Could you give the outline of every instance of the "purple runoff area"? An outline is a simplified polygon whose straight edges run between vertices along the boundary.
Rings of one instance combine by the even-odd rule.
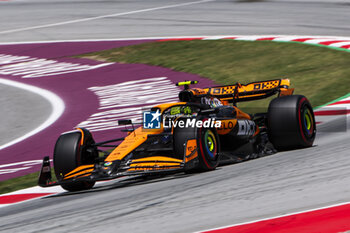
[[[167,68],[138,64],[120,64],[116,63],[111,65],[92,70],[44,77],[30,78],[22,78],[18,76],[4,75],[0,75],[0,78],[7,79],[39,87],[51,91],[60,97],[65,102],[65,110],[61,117],[49,127],[27,139],[7,148],[0,150],[0,165],[32,160],[39,160],[48,155],[52,158],[54,146],[57,139],[62,132],[69,131],[73,129],[79,123],[86,120],[93,114],[98,112],[99,105],[99,101],[97,97],[92,91],[88,90],[89,87],[110,85],[133,80],[137,80],[156,77],[166,77],[174,83],[185,80],[200,80],[198,87],[206,87],[215,84],[210,80],[192,74],[177,72]],[[0,45],[0,54],[26,56],[41,58],[47,58],[63,62],[68,62],[91,65],[101,64],[101,62],[85,59],[77,59],[69,57],[71,56],[96,51],[105,50],[113,48],[155,41],[153,40],[134,40],[132,41],[111,41],[89,42],[63,42],[30,44],[8,45]],[[120,128],[111,130],[99,131],[94,132],[93,135],[96,141],[102,141],[121,136]],[[0,181],[1,181],[35,172],[40,170],[39,164],[26,169],[17,171],[12,173],[0,174]],[[18,166],[12,167],[5,167],[10,169]]]

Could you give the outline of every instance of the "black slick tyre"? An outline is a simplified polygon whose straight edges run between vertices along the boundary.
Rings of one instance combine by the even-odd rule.
[[[93,164],[98,152],[91,150],[90,145],[94,143],[90,132],[85,129],[80,129],[82,130],[78,130],[62,134],[58,139],[55,146],[53,160],[55,173],[58,180],[61,181],[64,175],[68,173],[77,167],[81,165],[88,164]],[[77,181],[75,182],[61,184],[62,188],[68,191],[77,191],[89,189],[93,187],[95,183],[94,181]]]
[[[312,107],[306,97],[301,95],[291,95],[273,99],[270,103],[268,110],[268,131],[269,139],[277,150],[282,150],[303,148],[312,146],[316,135],[316,123]]]
[[[219,164],[219,147],[220,149],[219,138],[216,129],[212,128],[199,128],[198,131],[197,142],[198,146],[199,168],[202,171],[208,171],[216,169],[216,168]]]
[[[198,162],[198,166],[190,171],[191,172],[197,171],[200,172],[214,170],[218,166],[219,162],[219,151],[220,147],[219,138],[215,128],[200,128],[194,127],[182,128],[176,127],[173,132],[174,142],[174,150],[176,158],[180,159],[184,159],[185,154],[186,150],[185,146],[187,141],[192,139],[196,139],[197,143]]]

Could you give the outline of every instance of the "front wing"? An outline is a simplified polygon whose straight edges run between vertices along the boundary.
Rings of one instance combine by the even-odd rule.
[[[98,181],[114,179],[122,176],[141,175],[147,175],[165,173],[170,173],[182,171],[185,169],[185,163],[183,160],[162,156],[158,156],[156,157],[148,157],[139,159],[135,159],[122,163],[119,161],[115,161],[111,163],[106,163],[102,165],[98,164],[84,165],[78,167],[65,175],[57,181],[52,181],[51,169],[49,157],[44,157],[39,179],[38,186],[45,187],[80,181]]]

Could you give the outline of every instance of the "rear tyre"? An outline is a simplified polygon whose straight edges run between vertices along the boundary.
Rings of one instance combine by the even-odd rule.
[[[220,150],[219,138],[215,128],[198,128],[194,127],[182,128],[176,127],[178,128],[174,128],[173,134],[174,140],[174,150],[176,158],[180,159],[184,159],[186,151],[185,145],[187,141],[192,139],[196,139],[197,143],[198,162],[198,166],[188,171],[191,172],[196,171],[200,172],[214,170],[218,166],[219,162],[219,148]]]
[[[312,107],[306,97],[301,95],[292,95],[274,99],[270,103],[268,111],[268,131],[269,139],[277,150],[283,150],[310,147],[313,145],[316,133],[316,123]]]
[[[88,164],[93,164],[98,155],[97,151],[91,146],[94,142],[91,134],[87,129],[78,130],[62,134],[58,139],[55,146],[53,162],[56,176],[59,181],[61,181],[64,175],[65,175],[77,167],[81,165]],[[77,191],[89,189],[93,187],[95,183],[94,181],[78,181],[60,185],[62,188],[68,191]]]

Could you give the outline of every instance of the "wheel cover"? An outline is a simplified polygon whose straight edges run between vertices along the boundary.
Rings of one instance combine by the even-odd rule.
[[[215,160],[217,152],[217,143],[215,135],[211,130],[206,130],[204,136],[204,140],[205,148],[208,154],[210,159]]]
[[[310,110],[306,105],[303,112],[303,125],[304,131],[307,137],[312,137],[314,133],[314,119]]]

